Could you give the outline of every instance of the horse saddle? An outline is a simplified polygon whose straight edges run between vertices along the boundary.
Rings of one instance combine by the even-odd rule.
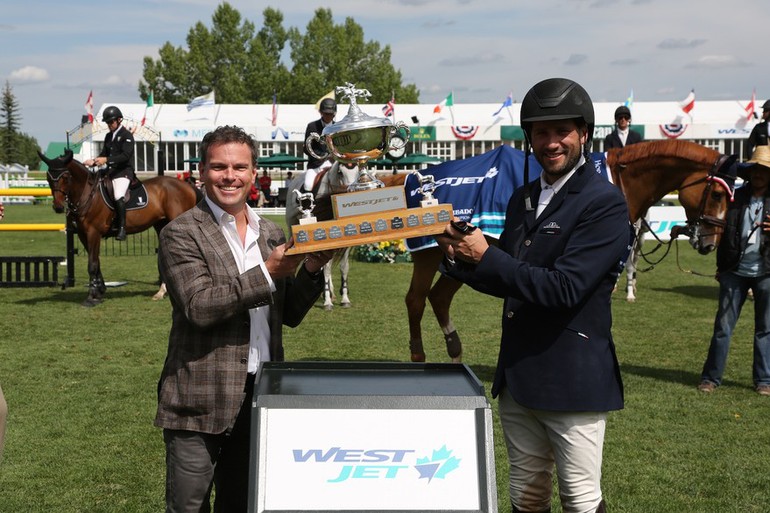
[[[131,182],[128,190],[126,194],[126,210],[138,210],[144,208],[148,205],[148,201],[149,197],[146,188],[140,180],[134,178]],[[112,180],[106,177],[99,183],[99,188],[102,198],[105,203],[111,210],[115,210],[115,204]]]

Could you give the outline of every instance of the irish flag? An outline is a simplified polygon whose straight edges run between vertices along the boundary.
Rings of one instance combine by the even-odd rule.
[[[146,122],[147,118],[147,114],[148,110],[154,106],[154,97],[153,92],[151,89],[150,91],[146,101],[146,106],[143,117],[141,121],[141,126],[144,126]]]
[[[452,107],[453,105],[453,92],[452,92],[443,100],[434,107],[434,113],[441,113],[443,107]]]

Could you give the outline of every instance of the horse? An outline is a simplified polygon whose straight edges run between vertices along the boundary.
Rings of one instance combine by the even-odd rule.
[[[54,212],[61,213],[67,211],[67,221],[74,223],[79,239],[86,249],[88,254],[89,294],[82,304],[89,307],[101,304],[106,288],[100,267],[100,246],[102,238],[116,235],[116,230],[113,225],[114,211],[109,207],[100,191],[105,181],[102,173],[89,171],[82,163],[74,159],[72,151],[67,149],[63,155],[51,160],[39,151],[39,156],[48,165],[47,180],[52,191]],[[199,191],[189,183],[170,177],[158,176],[142,182],[147,194],[144,207],[136,209],[128,208],[126,218],[126,233],[138,233],[153,227],[158,233],[169,222],[195,205],[201,196]]]
[[[729,157],[716,151],[688,141],[667,140],[646,142],[611,150],[605,155],[611,180],[621,190],[627,202],[630,222],[635,222],[654,204],[670,192],[677,190],[679,199],[687,214],[687,229],[672,230],[672,239],[681,234],[688,235],[691,245],[702,254],[707,254],[717,248],[724,226],[728,199],[733,191],[729,180],[735,177],[734,168],[735,156]],[[463,284],[442,274],[433,285],[433,279],[444,256],[438,247],[432,246],[412,253],[413,267],[411,281],[405,299],[409,320],[411,361],[424,362],[426,357],[422,343],[421,322],[428,299],[444,336],[448,354],[454,363],[461,361],[462,343],[449,315],[452,299]],[[383,175],[378,177],[388,186],[404,185],[407,175]],[[720,169],[732,167],[733,174],[726,179]],[[505,212],[505,204],[499,210]],[[456,209],[462,206],[452,205]]]
[[[335,162],[331,167],[319,173],[316,177],[312,191],[313,199],[312,214],[319,222],[333,219],[331,195],[346,192],[349,185],[356,181],[358,177],[358,172],[357,168]],[[351,306],[348,284],[350,246],[339,251],[331,262],[327,263],[324,267],[324,301],[323,308],[328,311],[333,310],[334,288],[332,274],[333,263],[338,262],[341,274],[340,293],[340,306],[347,309]],[[292,178],[287,187],[285,219],[290,231],[292,226],[297,225],[303,213],[301,188],[304,183],[304,173],[300,173]]]

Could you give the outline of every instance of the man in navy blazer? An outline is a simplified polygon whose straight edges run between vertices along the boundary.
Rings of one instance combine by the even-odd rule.
[[[627,106],[621,105],[615,111],[614,116],[616,127],[611,133],[606,136],[604,143],[604,151],[613,148],[622,148],[629,145],[642,142],[642,138],[640,134],[630,128],[631,116],[630,110]]]
[[[631,232],[626,204],[619,190],[599,175],[587,157],[594,126],[593,102],[581,86],[570,80],[557,78],[539,82],[526,94],[521,107],[521,122],[530,148],[543,169],[541,177],[515,191],[507,208],[505,225],[498,246],[489,246],[482,233],[466,225],[450,224],[437,240],[446,256],[442,271],[478,290],[503,299],[502,336],[492,395],[499,398],[499,409],[510,461],[510,495],[514,512],[550,512],[554,465],[558,473],[559,490],[564,512],[606,512],[600,486],[602,451],[607,412],[623,408],[623,388],[611,332],[611,292],[629,251]]]

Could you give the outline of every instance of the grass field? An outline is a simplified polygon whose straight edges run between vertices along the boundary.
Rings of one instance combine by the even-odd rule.
[[[170,319],[169,301],[151,302],[158,273],[154,257],[102,257],[105,280],[129,282],[123,287],[109,289],[104,304],[91,309],[80,306],[87,293],[86,258],[78,256],[75,288],[0,289],[0,379],[9,407],[5,454],[0,469],[0,512],[157,512],[163,510],[164,454],[161,431],[152,426],[157,380],[165,355]],[[614,332],[625,384],[626,409],[610,414],[605,446],[603,488],[611,512],[745,513],[770,511],[767,465],[770,460],[770,399],[753,393],[751,378],[752,303],[738,323],[723,387],[708,397],[695,390],[708,345],[716,306],[716,281],[679,270],[675,251],[652,271],[640,276],[637,303],[628,305],[620,291],[613,300]],[[297,360],[409,361],[408,332],[403,298],[411,275],[411,264],[351,263],[351,309],[324,312],[319,302],[297,329],[285,329],[286,358]],[[501,302],[463,287],[453,305],[452,315],[464,342],[464,360],[489,390],[498,348]],[[56,233],[0,232],[0,255],[64,255],[64,235]],[[7,206],[5,222],[63,222],[45,206]],[[494,403],[499,510],[508,512],[506,461]],[[426,315],[423,326],[429,362],[449,361],[435,319]],[[714,256],[701,257],[682,242],[678,248],[681,268],[713,273]]]

